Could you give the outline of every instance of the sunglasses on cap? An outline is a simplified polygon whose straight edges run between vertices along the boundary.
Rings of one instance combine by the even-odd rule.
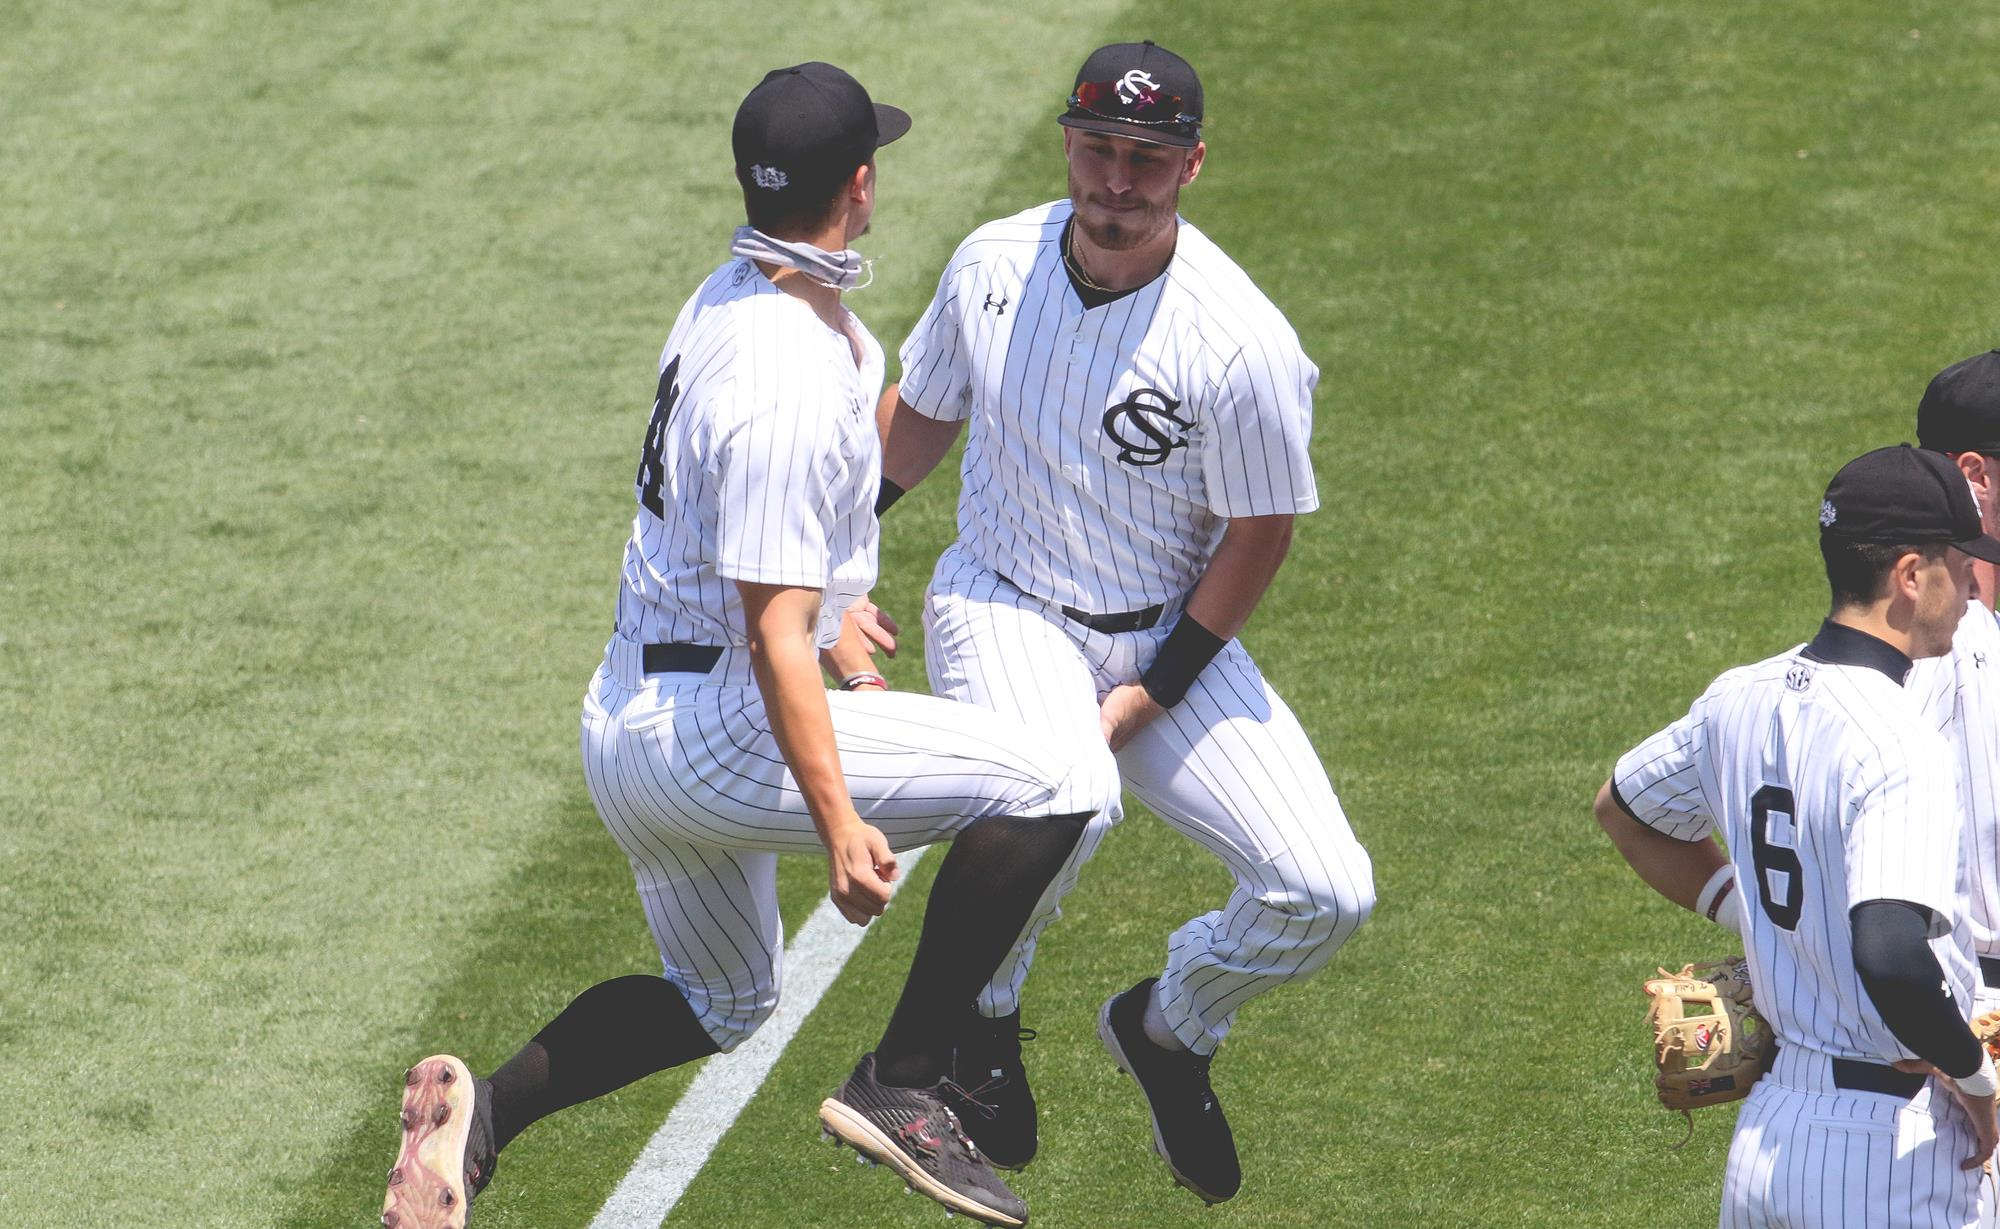
[[[1199,125],[1200,117],[1182,112],[1183,99],[1154,89],[1142,89],[1128,92],[1124,81],[1079,83],[1067,102],[1070,107],[1098,118],[1145,125]]]

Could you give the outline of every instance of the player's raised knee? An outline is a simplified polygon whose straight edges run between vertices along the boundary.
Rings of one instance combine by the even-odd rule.
[[[768,1020],[775,1010],[778,1002],[775,994],[721,996],[695,1007],[699,1023],[723,1053],[731,1051],[748,1039]]]
[[[1371,916],[1376,900],[1371,866],[1365,854],[1358,851],[1355,858],[1339,865],[1296,869],[1295,875],[1279,890],[1260,898],[1266,910],[1279,915],[1276,926],[1284,942],[1300,954],[1300,968],[1307,972],[1325,962]]]
[[[1122,786],[1116,762],[1106,747],[1084,749],[1062,748],[1058,751],[1068,753],[1050,761],[1052,771],[1056,776],[1053,810],[1061,814],[1093,814],[1095,824],[1110,824],[1122,817]]]

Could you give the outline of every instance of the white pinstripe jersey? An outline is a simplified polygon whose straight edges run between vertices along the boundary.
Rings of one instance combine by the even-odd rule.
[[[1614,790],[1628,811],[1652,828],[1683,840],[1704,840],[1718,825],[1737,871],[1749,924],[1746,944],[1757,1001],[1783,1044],[1876,1063],[1912,1056],[1890,1032],[1859,982],[1852,955],[1850,909],[1875,899],[1902,900],[1928,907],[1936,915],[1930,942],[1962,1012],[1969,1018],[1975,983],[1960,862],[1961,821],[1947,745],[1899,682],[1872,666],[1815,660],[1802,647],[1719,677],[1683,717],[1621,757],[1613,773]]]
[[[1970,602],[1955,634],[1950,655],[1917,662],[1909,686],[1949,741],[1959,771],[1967,833],[1965,853],[1971,899],[1970,925],[1975,951],[1984,956],[2000,957],[2000,620],[1977,599]]]
[[[1175,254],[1161,278],[1108,304],[1087,311],[1069,284],[1059,242],[1072,206],[1063,200],[984,225],[961,244],[942,277],[936,296],[902,349],[902,399],[935,420],[970,420],[958,514],[959,539],[978,562],[1040,597],[1092,612],[1135,610],[1181,595],[1200,577],[1229,517],[1311,512],[1318,502],[1308,449],[1317,372],[1290,326],[1241,269],[1191,224],[1180,222]]]
[[[709,276],[682,309],[661,355],[661,374],[634,490],[639,505],[627,545],[617,609],[617,633],[628,640],[741,646],[748,638],[735,580],[823,589],[818,643],[833,644],[845,606],[876,583],[878,532],[873,503],[880,481],[880,453],[873,412],[885,375],[884,351],[856,318],[849,317],[864,354],[858,368],[848,338],[827,327],[807,304],[777,289],[750,260],[733,259]]]

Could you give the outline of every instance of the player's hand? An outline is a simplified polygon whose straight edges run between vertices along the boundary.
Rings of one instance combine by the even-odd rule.
[[[1996,1123],[1996,1098],[1992,1096],[1972,1096],[1960,1089],[1955,1081],[1927,1061],[1906,1059],[1893,1062],[1894,1069],[1908,1073],[1935,1076],[1942,1081],[1969,1116],[1975,1132],[1977,1152],[1961,1162],[1961,1169],[1967,1171],[1982,1167],[2000,1145],[2000,1123]]]
[[[1105,697],[1100,706],[1100,728],[1107,744],[1115,752],[1121,750],[1137,733],[1166,711],[1146,691],[1143,686],[1135,683],[1115,686]]]
[[[865,596],[851,602],[843,618],[861,636],[863,645],[871,659],[878,647],[889,657],[896,657],[897,637],[900,631],[898,623]]]
[[[890,887],[898,873],[897,861],[881,831],[856,817],[851,823],[830,834],[827,839],[829,862],[829,896],[843,917],[855,925],[866,926],[871,919],[884,913],[890,897]]]

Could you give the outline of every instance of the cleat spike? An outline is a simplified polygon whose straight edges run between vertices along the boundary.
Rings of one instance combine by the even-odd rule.
[[[441,1102],[436,1108],[432,1116],[433,1125],[442,1125],[447,1119],[449,1115],[449,1107]]]
[[[417,1079],[417,1071],[415,1067],[411,1067],[405,1069],[404,1078],[406,1086],[415,1084]]]
[[[453,1070],[449,1065],[442,1066],[438,1077],[441,1084],[451,1084],[455,1078]]]
[[[400,1185],[404,1180],[404,1176],[400,1167],[396,1167],[391,1169],[388,1176],[388,1182],[390,1186]]]

